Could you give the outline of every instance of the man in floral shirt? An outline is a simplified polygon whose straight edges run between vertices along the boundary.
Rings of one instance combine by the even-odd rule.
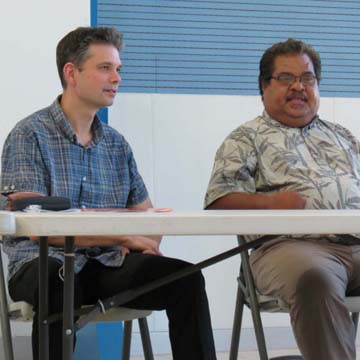
[[[214,166],[205,201],[205,209],[343,209],[360,208],[360,144],[348,130],[339,125],[320,119],[317,114],[320,100],[318,87],[321,75],[321,62],[319,54],[310,46],[300,41],[289,39],[285,42],[277,43],[265,51],[260,63],[259,87],[265,109],[262,115],[234,130],[225,140],[217,152]],[[289,304],[292,325],[300,351],[307,360],[355,359],[355,330],[344,302],[345,294],[360,295],[360,245],[355,236],[328,235],[281,235],[256,249],[250,259],[257,287],[263,293],[279,296]]]

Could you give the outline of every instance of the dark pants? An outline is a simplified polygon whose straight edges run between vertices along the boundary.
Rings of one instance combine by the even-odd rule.
[[[152,291],[124,305],[133,308],[153,310],[166,310],[169,321],[169,333],[173,356],[174,360],[212,360],[216,358],[208,304],[203,275],[199,272]],[[93,304],[99,299],[105,299],[127,289],[139,286],[169,274],[189,265],[184,261],[160,256],[148,255],[137,253],[129,253],[122,267],[118,268],[105,266],[94,260],[90,260],[75,278],[75,309],[84,304]],[[33,324],[32,340],[34,360],[38,358],[38,258],[24,265],[21,269],[9,282],[9,293],[14,301],[25,301],[33,305],[35,313]],[[62,264],[53,258],[49,258],[49,314],[57,313],[62,311],[63,295],[63,283],[58,274]],[[49,335],[49,342],[50,360],[62,360],[62,321],[50,324]]]

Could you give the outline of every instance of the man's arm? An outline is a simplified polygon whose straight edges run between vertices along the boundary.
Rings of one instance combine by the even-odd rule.
[[[161,236],[149,236],[120,235],[116,236],[75,236],[75,246],[80,247],[110,246],[121,245],[128,249],[132,250],[141,251],[149,254],[160,255],[159,245],[161,240]],[[10,194],[7,197],[8,201],[7,206],[7,210],[12,210],[11,205],[12,201],[19,199],[38,196],[45,196],[41,194],[28,192],[20,192],[16,193]],[[49,245],[58,246],[64,246],[64,237],[60,236],[52,236],[48,238]],[[152,207],[151,201],[148,197],[145,201],[132,207],[133,208],[139,210],[146,210]],[[40,237],[30,237],[34,241],[38,241]]]
[[[207,207],[207,209],[303,209],[305,206],[306,200],[297,193],[288,191],[279,192],[270,194],[251,194],[238,192],[228,194],[216,200]]]
[[[150,198],[148,197],[146,200],[141,203],[134,206],[131,206],[130,208],[138,210],[144,210],[144,211],[148,209],[153,208],[153,205]],[[150,235],[152,236],[147,236],[147,237],[152,239],[158,243],[159,245],[163,236],[157,235]]]

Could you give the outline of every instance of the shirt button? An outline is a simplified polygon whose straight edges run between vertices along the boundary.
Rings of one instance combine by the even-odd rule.
[[[4,186],[4,190],[8,190],[9,187],[8,186]]]
[[[82,179],[84,181],[88,180],[87,179],[85,175]]]
[[[85,205],[81,205],[81,208],[84,209],[87,207]]]
[[[15,189],[15,185],[11,185],[11,188],[12,190]]]

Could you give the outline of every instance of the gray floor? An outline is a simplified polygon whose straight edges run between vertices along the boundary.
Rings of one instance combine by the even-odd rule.
[[[288,349],[286,350],[278,350],[270,351],[269,354],[270,357],[289,355],[294,355],[299,354],[298,349]],[[248,351],[244,352],[239,352],[238,360],[258,360],[259,356],[257,351]],[[155,355],[155,360],[173,360],[170,354],[165,355]],[[229,353],[217,353],[217,360],[229,360]],[[32,360],[31,355],[21,356],[20,357],[15,355],[15,360]],[[131,360],[144,360],[143,356],[137,356],[135,357],[131,357]],[[357,360],[360,360],[360,347],[357,350]],[[3,357],[1,353],[0,359]]]
[[[257,351],[248,351],[246,352],[240,352],[238,356],[238,360],[258,360],[259,356]],[[270,358],[271,357],[289,355],[294,355],[299,354],[298,350],[296,349],[289,349],[285,350],[281,350],[271,351],[269,353]],[[218,353],[217,356],[217,360],[228,360],[229,358],[229,354],[227,353]],[[155,360],[170,360],[173,358],[169,355],[157,355],[156,357],[155,355]],[[131,360],[142,360],[145,358],[141,357],[131,357]],[[357,360],[360,360],[360,348],[358,348],[357,351]]]
[[[238,356],[238,360],[258,360],[259,356],[257,352],[253,351],[249,351],[245,352],[240,352]],[[298,354],[298,351],[294,350],[279,350],[272,352],[268,355],[272,356],[289,355],[293,355]],[[217,360],[228,360],[229,358],[229,353],[217,353]],[[155,355],[155,360],[172,360],[172,359],[171,355]],[[142,360],[145,358],[141,357],[131,357],[131,360]]]
[[[15,350],[15,360],[32,360],[31,355],[31,347],[30,342],[28,338],[17,338],[17,345],[14,350]],[[299,354],[298,349],[287,349],[285,350],[275,350],[269,351],[269,356],[271,357],[289,355],[294,355]],[[247,351],[239,352],[238,360],[258,360],[259,358],[258,352],[254,350],[255,351]],[[169,354],[162,355],[155,355],[155,360],[172,360],[172,356]],[[217,360],[229,360],[229,353],[222,352],[217,354]],[[144,360],[143,356],[132,356],[130,360]],[[2,343],[0,338],[0,360],[3,356],[2,351]],[[357,360],[360,360],[360,346],[357,350]]]

